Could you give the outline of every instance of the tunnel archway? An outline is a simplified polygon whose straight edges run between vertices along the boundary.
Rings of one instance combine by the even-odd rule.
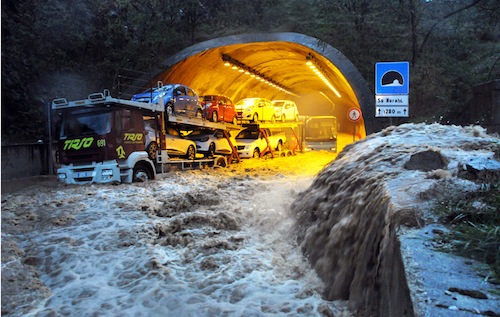
[[[354,65],[337,49],[318,39],[298,33],[263,33],[259,34],[244,34],[224,37],[202,42],[186,48],[163,61],[160,70],[154,74],[154,81],[160,80],[165,83],[182,83],[195,89],[199,95],[210,94],[222,94],[231,98],[234,102],[246,97],[262,97],[270,99],[287,99],[295,101],[301,115],[333,115],[337,117],[340,131],[352,133],[353,129],[361,137],[379,130],[374,120],[374,96],[365,80]],[[357,123],[349,120],[348,113],[351,108],[359,108],[364,116]],[[240,72],[224,65],[227,60],[242,67]],[[251,73],[257,73],[277,86],[256,79]],[[313,63],[327,81],[323,79],[307,65]],[[245,73],[245,69],[251,71]]]

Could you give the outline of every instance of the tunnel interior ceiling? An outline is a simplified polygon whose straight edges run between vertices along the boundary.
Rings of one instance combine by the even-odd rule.
[[[190,56],[172,65],[157,78],[165,83],[181,83],[193,88],[199,95],[212,94],[222,94],[227,96],[235,102],[248,97],[263,97],[271,100],[282,99],[287,99],[295,101],[301,115],[334,115],[338,117],[340,127],[346,123],[348,110],[353,107],[360,107],[355,94],[348,81],[335,65],[310,48],[297,43],[289,42],[264,42],[254,43],[235,44],[211,48]],[[257,80],[249,75],[233,69],[229,66],[225,66],[222,57],[223,53],[227,55],[285,87],[294,94],[286,93]],[[317,76],[306,63],[308,54],[314,54],[324,74],[339,93],[340,97]]]

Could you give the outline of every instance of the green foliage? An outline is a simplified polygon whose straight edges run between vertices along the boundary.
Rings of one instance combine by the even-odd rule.
[[[312,36],[335,47],[354,63],[368,82],[370,87],[374,87],[374,64],[379,61],[407,60],[411,62],[411,80],[412,112],[414,121],[433,120],[460,109],[471,96],[471,86],[500,77],[498,38],[500,15],[500,2],[493,0],[426,1],[422,0],[295,0],[291,1],[279,0],[118,0],[112,1],[90,0],[20,0],[2,2],[2,120],[17,116],[19,121],[37,122],[30,111],[21,115],[21,109],[36,108],[39,101],[47,102],[54,97],[67,94],[69,83],[65,85],[49,79],[62,72],[86,79],[86,87],[92,87],[96,91],[111,87],[116,69],[123,68],[146,71],[155,68],[167,57],[192,44],[217,37],[250,32],[298,32]],[[7,124],[2,124],[2,136],[8,138]]]
[[[498,212],[500,209],[500,182],[495,185],[491,185],[487,190],[468,195],[468,197],[456,198],[447,197],[441,200],[436,206],[434,211],[440,218],[443,223],[447,224],[450,228],[449,232],[440,237],[443,249],[458,255],[469,258],[488,264],[491,268],[492,272],[491,279],[500,282],[500,215]]]

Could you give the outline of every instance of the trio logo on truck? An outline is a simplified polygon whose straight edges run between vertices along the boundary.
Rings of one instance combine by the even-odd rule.
[[[95,138],[91,137],[88,137],[80,139],[66,140],[64,144],[63,150],[71,150],[69,149],[79,150],[83,147],[84,148],[89,148],[92,144]]]
[[[134,142],[138,141],[142,141],[143,135],[142,133],[125,133],[124,136],[124,141],[130,141]]]

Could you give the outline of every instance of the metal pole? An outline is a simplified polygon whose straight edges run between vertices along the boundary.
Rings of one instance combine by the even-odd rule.
[[[48,118],[48,154],[48,158],[49,172],[48,170],[49,175],[53,175],[53,169],[54,165],[52,151],[52,140],[51,111],[51,104],[49,101],[48,106],[48,112],[47,110]]]
[[[356,123],[353,123],[353,142],[355,142],[356,128]]]

